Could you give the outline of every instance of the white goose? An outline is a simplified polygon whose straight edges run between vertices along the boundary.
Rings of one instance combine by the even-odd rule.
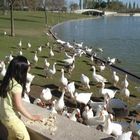
[[[1,61],[0,64],[0,74],[3,78],[5,76],[7,69],[6,71],[6,67],[4,61]]]
[[[38,52],[41,52],[42,50],[42,46],[39,46],[37,49]]]
[[[10,63],[10,62],[13,58],[12,54],[13,56],[13,52],[11,51],[9,55],[10,56],[5,56],[6,62],[9,63]]]
[[[27,44],[28,49],[32,48],[31,47],[31,43],[29,41]]]
[[[71,57],[73,58],[68,58],[63,60],[63,61],[67,67],[67,65],[72,65],[73,64],[75,60],[75,55],[77,54],[75,54]]]
[[[52,98],[52,94],[50,88],[47,88],[43,89],[40,95],[40,98],[44,101],[46,102],[51,100]]]
[[[18,55],[22,55],[21,56],[23,55],[22,49],[21,47],[18,53]]]
[[[97,102],[90,100],[89,99],[88,105],[96,112],[98,111],[96,110],[100,107],[98,106],[102,107],[101,106],[103,107],[105,103],[103,102]]]
[[[26,92],[29,93],[31,89],[29,88],[31,88],[31,84],[33,80],[35,77],[36,76],[29,73],[27,73],[26,86]]]
[[[56,66],[55,68],[56,63],[55,61],[53,65],[51,70],[51,68],[49,68],[45,69],[46,78],[50,78],[48,77],[52,78],[52,77],[56,72]]]
[[[62,40],[58,39],[57,38],[56,42],[62,45],[64,45],[66,42]]]
[[[54,56],[54,51],[53,53],[52,47],[50,47],[49,56],[52,57]]]
[[[81,93],[75,92],[75,93],[74,97],[77,102],[82,103],[86,105],[87,105],[87,104],[89,101],[93,93],[92,92],[88,93]]]
[[[111,121],[111,119],[113,119],[111,114],[107,116],[106,115],[105,119],[106,117],[103,129],[103,132],[110,135],[112,134],[116,136],[122,135],[122,126],[119,124]]]
[[[56,100],[55,107],[56,111],[62,112],[65,106],[64,97],[65,91],[63,91],[60,98],[59,98],[57,102]]]
[[[92,66],[93,72],[92,76],[93,80],[94,81],[98,83],[99,82],[103,83],[101,82],[107,82],[107,80],[102,76],[98,74],[96,74],[96,71],[95,66]]]
[[[72,56],[70,55],[67,54],[69,53],[65,52],[66,59],[67,58],[72,58]]]
[[[68,82],[68,80],[64,75],[64,69],[62,67],[61,72],[60,85],[59,90],[63,89],[62,90],[64,89],[65,90],[67,86]]]
[[[88,117],[86,121],[85,119],[85,123],[90,126],[96,126],[104,124],[105,120],[105,116],[109,114],[108,113],[106,110],[101,110],[99,114],[99,115],[94,116],[90,118],[90,115],[89,117],[88,115],[89,119]]]
[[[24,98],[23,96],[22,100],[28,103],[30,103],[30,101],[29,97],[27,93],[24,93]]]
[[[131,140],[132,132],[133,131],[127,131],[129,132],[124,132],[119,136],[118,137],[116,140]]]
[[[36,63],[38,62],[38,60],[37,51],[35,51],[33,60],[35,64]]]
[[[71,98],[74,98],[75,86],[75,82],[70,82],[67,86],[67,92],[70,94]]]
[[[116,58],[112,58],[108,57],[107,60],[108,64],[111,65],[116,63]]]
[[[120,91],[121,94],[127,97],[131,96],[130,95],[130,92],[128,88],[127,87],[123,87]]]
[[[99,93],[104,96],[106,96],[107,93],[109,97],[110,98],[114,98],[117,91],[118,90],[114,90],[106,88],[105,87],[105,83],[103,81],[101,84],[101,88],[99,89]]]
[[[22,41],[20,40],[18,44],[19,47],[22,47]]]
[[[101,72],[105,70],[105,68],[106,68],[104,63],[102,62],[101,61],[98,65],[99,71]]]
[[[112,79],[114,87],[115,86],[117,86],[117,84],[119,81],[119,77],[116,73],[116,71],[113,71]]]
[[[69,119],[76,122],[77,121],[76,114],[79,116],[80,116],[80,111],[77,107],[69,116]]]
[[[92,109],[93,108],[89,108],[89,106],[85,106],[84,110],[82,114],[83,119],[86,120],[89,118],[93,118],[94,116]]]
[[[44,69],[48,69],[50,65],[50,64],[47,59],[46,57],[44,60]]]
[[[57,112],[55,108],[56,100],[52,101],[52,106],[51,104],[50,112],[53,114],[57,114]]]
[[[90,89],[90,85],[89,84],[90,80],[89,79],[85,74],[81,74],[80,80],[83,87]]]
[[[122,88],[123,87],[126,87],[127,88],[129,84],[129,83],[127,79],[127,74],[126,74],[124,79],[121,83]]]

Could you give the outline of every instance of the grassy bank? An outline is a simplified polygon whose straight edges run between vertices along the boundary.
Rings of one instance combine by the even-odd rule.
[[[18,43],[21,39],[23,43],[22,47],[23,55],[27,57],[31,63],[33,61],[34,53],[41,44],[43,48],[42,52],[38,53],[39,60],[36,66],[32,65],[31,73],[35,75],[35,79],[33,81],[33,86],[39,87],[40,88],[48,86],[52,88],[52,90],[57,91],[59,85],[59,81],[61,74],[60,70],[63,67],[61,62],[64,58],[64,52],[59,50],[59,46],[52,37],[52,35],[48,36],[44,33],[49,31],[47,30],[52,26],[58,23],[68,20],[73,19],[84,18],[88,18],[87,16],[71,14],[59,13],[48,13],[47,16],[48,21],[48,25],[46,28],[45,23],[44,16],[44,12],[14,12],[15,26],[15,32],[16,36],[14,37],[9,36],[10,32],[10,23],[9,14],[7,15],[0,15],[0,60],[4,60],[6,55],[9,55],[12,50],[13,54],[13,55],[17,55],[19,50]],[[84,57],[80,57],[76,58],[76,65],[75,69],[72,74],[70,78],[66,72],[65,76],[69,79],[70,83],[71,81],[75,81],[76,85],[78,91],[83,91],[83,90],[80,85],[80,80],[81,72],[85,74],[90,78],[91,82],[91,89],[89,90],[84,91],[85,92],[93,91],[93,97],[98,97],[102,96],[98,94],[98,90],[99,90],[96,85],[92,81],[92,74],[90,58],[86,56],[82,56]],[[124,97],[123,100],[124,100],[130,105],[128,106],[132,106],[139,102],[140,98],[140,95],[139,95],[134,87],[139,85],[139,83],[137,83],[129,79],[129,89],[131,93],[129,100]],[[43,68],[44,68],[44,59],[47,58],[51,65],[55,62],[57,63],[56,67],[57,71],[56,75],[51,79],[46,79],[45,76]],[[110,70],[111,69],[107,68],[106,69],[102,74],[103,76],[107,78],[110,83],[105,86],[108,87],[112,87]],[[46,44],[49,42],[52,47],[55,54],[55,57],[49,57],[49,48],[44,44]],[[118,85],[118,89],[120,87],[120,83],[122,80],[124,76],[124,74],[119,74],[120,78],[120,81]],[[32,94],[36,93],[37,95],[41,94],[36,92],[41,91],[39,90],[32,88]],[[28,51],[27,47],[27,42],[31,42],[32,46]],[[120,99],[123,96],[118,93],[117,95]],[[5,30],[7,33],[7,35],[2,34]]]

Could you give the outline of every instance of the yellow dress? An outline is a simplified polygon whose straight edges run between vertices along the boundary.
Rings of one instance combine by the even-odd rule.
[[[8,131],[8,140],[30,140],[30,138],[27,130],[24,124],[19,118],[20,114],[19,113],[14,106],[14,103],[12,99],[14,94],[17,94],[22,92],[22,86],[20,84],[19,85],[15,79],[12,79],[10,82],[10,91],[8,93],[6,98],[0,98],[0,119],[1,121],[7,129]]]

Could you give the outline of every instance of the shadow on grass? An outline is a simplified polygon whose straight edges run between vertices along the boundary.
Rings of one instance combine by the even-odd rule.
[[[42,21],[38,21],[29,19],[24,19],[14,18],[15,21],[20,21],[24,22],[22,21],[27,22],[36,22],[40,23]],[[9,18],[1,17],[1,19],[6,20],[10,21],[9,20]]]

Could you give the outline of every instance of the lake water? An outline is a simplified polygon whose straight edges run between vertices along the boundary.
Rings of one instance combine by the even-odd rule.
[[[121,62],[118,66],[132,73],[138,75],[136,76],[140,76],[140,17],[135,17],[131,16],[125,17],[115,17],[111,16],[113,17],[103,17],[96,19],[81,20],[66,22],[57,26],[53,29],[53,32],[57,33],[57,37],[63,40],[71,42],[74,40],[77,42],[84,42],[84,45],[86,45],[90,47],[99,48],[97,47],[103,48],[104,52],[103,53],[103,57],[107,58],[108,56],[111,57],[115,57],[122,61]]]

